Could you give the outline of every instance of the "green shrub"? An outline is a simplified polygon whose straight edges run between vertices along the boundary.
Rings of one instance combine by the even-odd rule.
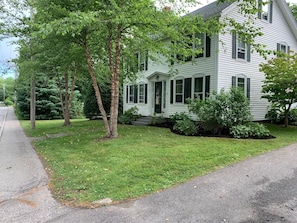
[[[220,93],[214,92],[204,101],[198,100],[200,99],[189,100],[189,111],[196,115],[200,126],[206,130],[210,130],[214,133],[219,133],[224,129],[229,129],[234,126],[243,124],[251,121],[252,118],[249,106],[249,101],[246,97],[241,89],[233,88],[228,92],[225,92],[223,88]]]
[[[120,116],[119,115],[118,121],[119,123],[124,124],[133,124],[131,123],[140,117],[142,116],[139,114],[138,113],[139,109],[135,106],[131,108],[126,111]]]
[[[231,127],[230,132],[231,135],[235,138],[259,138],[259,139],[268,137],[270,136],[270,132],[263,124],[255,123],[249,123],[245,125],[239,125]]]
[[[284,111],[280,109],[277,105],[273,104],[270,107],[270,108],[265,116],[269,121],[270,119],[270,122],[275,124],[279,124],[284,122]]]
[[[174,130],[178,131],[180,134],[189,135],[195,135],[197,133],[197,129],[195,123],[191,119],[187,118],[180,120],[176,120],[175,125],[174,123],[173,130]]]
[[[291,109],[289,112],[289,123],[293,125],[297,125],[297,108],[293,108],[295,109]]]
[[[177,122],[175,121],[187,119],[191,119],[189,115],[184,112],[176,112],[176,113],[170,116],[170,119],[175,123]]]

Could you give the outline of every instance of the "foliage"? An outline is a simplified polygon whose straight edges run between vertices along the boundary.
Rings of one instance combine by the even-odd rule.
[[[62,128],[63,120],[52,120],[50,121],[37,121],[37,130],[30,130],[30,121],[21,122],[27,134],[33,137],[44,137],[48,134],[66,133],[66,136],[58,138],[48,138],[47,140],[35,141],[34,146],[45,162],[46,167],[52,171],[51,178],[51,188],[54,196],[60,201],[75,205],[81,205],[108,197],[116,202],[144,196],[185,182],[193,178],[240,161],[296,142],[297,127],[284,128],[274,125],[267,125],[276,138],[267,140],[258,140],[250,139],[248,142],[232,138],[196,137],[187,137],[174,134],[167,129],[148,126],[135,126],[119,125],[119,132],[121,136],[117,140],[94,142],[98,137],[98,122],[100,127],[100,135],[105,135],[102,121],[73,120],[71,128]]]
[[[289,118],[289,123],[293,125],[297,125],[297,108],[293,108],[295,109],[291,109],[289,112],[288,118],[289,116],[288,120]]]
[[[275,106],[280,109],[284,111],[284,123],[287,128],[288,124],[288,115],[291,107],[293,103],[297,102],[297,77],[296,73],[297,67],[297,54],[290,52],[289,54],[280,53],[278,56],[270,60],[266,63],[260,64],[260,70],[265,74],[265,78],[264,83],[262,87],[262,92],[265,94],[261,97],[265,98]]]
[[[175,123],[179,120],[190,119],[190,117],[187,113],[183,112],[177,112],[170,116],[170,119]]]
[[[225,30],[233,29],[238,30],[244,41],[256,47],[253,38],[261,35],[260,28],[256,28],[251,20],[255,18],[246,14],[257,14],[257,5],[246,1],[240,4],[241,10],[239,11],[245,15],[245,22],[239,23],[233,20],[224,19],[222,24],[215,18],[204,20],[202,16],[179,16],[187,11],[185,9],[188,5],[195,6],[199,2],[195,0],[189,0],[185,1],[181,0],[169,1],[174,7],[168,11],[162,8],[168,4],[168,1],[163,2],[158,1],[159,5],[155,5],[157,1],[147,0],[127,0],[129,1],[116,0],[104,2],[100,1],[86,1],[83,3],[77,0],[64,1],[56,0],[47,0],[43,1],[33,1],[36,8],[36,36],[46,37],[50,35],[55,35],[59,38],[63,37],[68,37],[71,42],[78,45],[84,49],[90,76],[97,100],[97,103],[103,119],[107,137],[114,138],[118,137],[117,128],[119,101],[120,81],[125,80],[126,77],[131,78],[135,77],[137,70],[131,69],[127,69],[127,62],[129,67],[135,67],[135,52],[148,50],[150,58],[155,61],[165,58],[167,62],[172,61],[178,63],[184,63],[176,58],[172,58],[172,54],[180,55],[184,58],[201,53],[201,49],[191,47],[193,39],[188,35],[194,33],[206,33],[210,35],[215,34],[226,27],[226,22],[230,26]],[[96,71],[93,66],[97,63],[108,64],[109,68],[108,74],[110,79],[111,86],[110,111],[109,110],[110,119],[107,118],[107,110],[102,101],[101,89],[98,86],[97,81]],[[43,10],[46,8],[50,10]]]
[[[194,121],[190,119],[186,118],[185,118],[181,120],[177,120],[173,127],[173,130],[175,130],[179,132],[181,134],[183,134],[187,136],[191,135],[195,135],[197,132],[197,127]]]
[[[233,88],[227,93],[223,88],[219,93],[213,92],[211,96],[202,101],[198,99],[189,100],[189,111],[196,115],[200,126],[206,130],[212,131],[214,133],[219,133],[225,128],[229,129],[234,126],[243,124],[251,121],[252,117],[251,116],[249,105],[249,100],[245,96],[242,90],[237,88]]]
[[[133,107],[124,112],[125,113],[121,115],[118,120],[120,122],[118,123],[125,124],[132,124],[133,121],[138,120],[136,119],[142,116],[139,114],[138,113],[139,110],[138,109],[136,106]]]
[[[0,77],[0,101],[4,101],[5,102],[6,100],[14,102],[15,86],[15,80],[11,77],[6,78]]]
[[[96,98],[94,89],[91,84],[89,80],[84,83],[85,87],[84,92],[84,113],[87,118],[91,118],[93,117],[100,116],[101,114],[99,108],[98,110],[98,106]],[[99,82],[98,85],[100,87],[102,96],[102,101],[105,108],[106,106],[106,112],[109,113],[110,103],[110,96],[111,98],[110,91],[110,85],[109,81],[105,79]]]
[[[270,136],[270,132],[267,128],[267,127],[262,124],[256,123],[247,123],[249,124],[232,126],[230,130],[231,135],[235,138],[256,138],[261,139],[266,138]]]

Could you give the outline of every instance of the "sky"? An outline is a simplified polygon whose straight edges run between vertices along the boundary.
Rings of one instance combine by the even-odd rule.
[[[0,40],[0,76],[6,77],[10,76],[14,77],[15,73],[12,69],[6,69],[8,68],[6,67],[11,66],[11,65],[12,64],[8,65],[7,61],[11,60],[17,57],[18,56],[17,47],[11,43],[12,41],[12,39],[3,39],[5,40]],[[200,3],[199,7],[189,9],[191,10],[189,11],[193,11],[198,8],[206,5],[210,3],[216,1],[214,0],[200,0],[201,5]],[[288,3],[292,3],[297,4],[297,0],[287,0]],[[6,71],[8,70],[8,74],[3,71]]]

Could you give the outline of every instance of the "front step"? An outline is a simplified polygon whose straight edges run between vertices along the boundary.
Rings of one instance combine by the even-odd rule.
[[[144,116],[142,117],[141,117],[131,123],[134,125],[137,126],[144,126],[151,125],[152,123],[152,117],[150,116]]]

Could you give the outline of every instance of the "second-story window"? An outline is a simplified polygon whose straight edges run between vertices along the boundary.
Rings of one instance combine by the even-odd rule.
[[[281,43],[277,43],[277,52],[288,53],[289,53],[290,49],[290,46],[286,45],[288,44],[284,42],[279,42]]]
[[[187,44],[183,44],[185,45],[187,49],[200,50],[201,52],[197,54],[188,56],[187,57],[181,54],[177,54],[175,55],[177,60],[185,61],[186,62],[191,61],[197,58],[206,57],[210,57],[211,45],[211,40],[209,36],[207,34],[203,33],[200,33],[192,35],[188,35],[184,38],[186,38],[188,42]]]
[[[146,50],[144,51],[138,52],[136,53],[136,57],[137,67],[138,71],[144,71],[148,70],[148,51]]]
[[[261,0],[257,0],[259,9],[258,18],[262,20],[262,21],[266,21],[270,23],[272,23],[272,15],[273,5],[273,1],[269,0],[271,1]]]
[[[245,61],[250,62],[251,57],[250,46],[250,45],[246,43],[234,32],[233,34],[232,32],[232,58],[241,60]]]

